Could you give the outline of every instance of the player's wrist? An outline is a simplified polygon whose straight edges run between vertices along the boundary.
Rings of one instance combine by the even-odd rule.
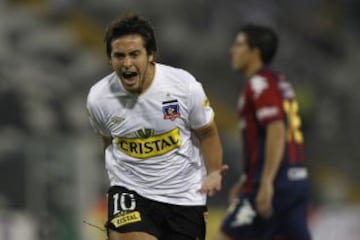
[[[262,178],[260,182],[260,186],[272,186],[273,184],[273,179],[271,178]]]
[[[208,168],[207,169],[207,175],[214,174],[218,174],[222,176],[228,169],[229,168],[228,165],[224,164],[226,165],[222,165],[218,167]]]
[[[214,169],[212,170],[208,170],[207,173],[208,177],[210,175],[217,175],[217,174],[221,175],[221,174],[220,170],[222,169]]]

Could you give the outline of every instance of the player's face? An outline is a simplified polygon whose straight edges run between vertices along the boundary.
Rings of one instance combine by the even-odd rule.
[[[239,33],[236,38],[231,48],[232,68],[237,71],[241,71],[241,72],[245,71],[248,66],[250,61],[253,56],[253,51],[255,51],[248,46],[246,34],[242,33]]]
[[[111,45],[112,49],[110,58],[110,62],[114,70],[119,77],[125,89],[130,92],[135,93],[140,93],[145,89],[143,89],[145,81],[152,81],[153,74],[153,69],[154,65],[152,64],[154,59],[152,54],[148,54],[144,46],[143,38],[139,35],[135,34],[131,34],[120,37],[112,41]]]

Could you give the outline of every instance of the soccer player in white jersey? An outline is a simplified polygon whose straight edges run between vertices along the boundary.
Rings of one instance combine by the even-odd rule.
[[[222,151],[212,109],[201,85],[191,74],[184,70],[156,63],[154,57],[157,48],[153,29],[149,22],[138,15],[126,14],[110,23],[106,30],[105,39],[107,54],[114,71],[94,85],[89,92],[87,103],[91,124],[103,138],[106,164],[110,185],[108,193],[108,214],[107,227],[110,240],[205,240],[206,195],[212,196],[221,189],[222,174],[228,167],[222,163]]]

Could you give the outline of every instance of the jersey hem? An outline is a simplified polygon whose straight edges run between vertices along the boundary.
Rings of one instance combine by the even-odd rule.
[[[200,200],[196,201],[197,200],[184,201],[177,199],[171,200],[173,199],[169,199],[169,197],[153,196],[149,196],[146,194],[135,189],[133,189],[123,185],[115,184],[116,185],[111,185],[111,187],[120,186],[118,187],[123,187],[136,192],[139,195],[147,199],[163,203],[168,204],[180,206],[206,206],[206,197],[204,200]]]

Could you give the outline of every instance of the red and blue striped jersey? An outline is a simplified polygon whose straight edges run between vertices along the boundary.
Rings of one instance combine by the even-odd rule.
[[[238,106],[238,112],[240,120],[240,130],[241,128],[244,156],[244,172],[246,175],[246,179],[242,189],[243,192],[250,192],[256,190],[260,181],[265,158],[266,126],[274,121],[284,121],[286,128],[286,145],[282,160],[275,181],[275,187],[289,184],[291,182],[289,178],[289,169],[293,167],[304,167],[304,161],[303,136],[301,129],[301,119],[298,114],[299,108],[292,85],[288,82],[283,74],[278,74],[271,70],[264,68],[248,80],[239,99]]]

